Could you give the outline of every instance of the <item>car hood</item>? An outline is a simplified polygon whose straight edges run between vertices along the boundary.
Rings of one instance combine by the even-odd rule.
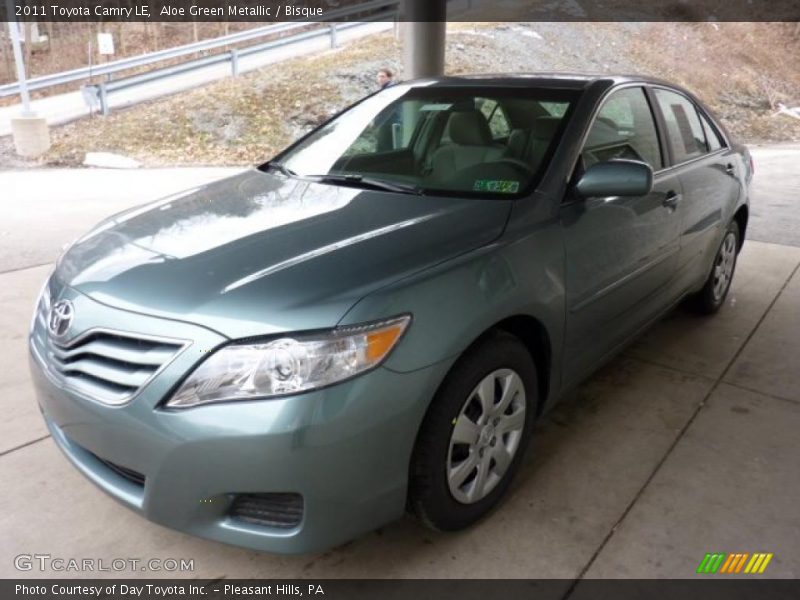
[[[73,244],[60,260],[55,274],[62,282],[100,302],[123,309],[201,324],[231,338],[334,326],[355,302],[380,286],[494,241],[502,232],[510,210],[511,201],[420,196],[315,183],[249,169],[244,173],[111,217]]]

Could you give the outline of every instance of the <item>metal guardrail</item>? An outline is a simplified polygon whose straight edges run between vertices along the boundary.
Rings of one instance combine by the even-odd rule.
[[[232,76],[237,76],[239,72],[239,60],[246,56],[309,39],[330,36],[331,49],[337,45],[337,32],[357,26],[368,21],[386,20],[393,15],[389,13],[380,13],[370,18],[355,22],[337,24],[333,23],[324,28],[307,31],[268,42],[198,59],[124,78],[80,87],[84,98],[90,108],[98,108],[105,117],[110,113],[108,94],[114,91],[133,87],[137,85],[188,72],[216,64],[229,62]]]
[[[115,74],[135,68],[171,59],[198,53],[294,30],[313,25],[315,21],[299,21],[270,25],[198,42],[89,67],[85,67],[29,79],[27,83],[29,90],[33,91],[83,80],[97,76],[105,76],[110,79]],[[360,4],[330,11],[324,14],[326,23],[319,22],[322,28],[287,36],[261,45],[241,48],[217,55],[188,61],[174,67],[187,66],[181,72],[203,67],[213,63],[231,61],[233,75],[238,72],[236,62],[238,57],[271,48],[268,44],[283,45],[309,38],[330,35],[332,47],[336,46],[336,31],[357,25],[357,22],[332,23],[367,12],[380,11],[362,18],[361,21],[373,21],[393,18],[397,15],[399,0],[369,0]],[[20,94],[19,82],[0,85],[0,98]],[[158,70],[166,77],[172,75],[175,71],[168,72],[173,66]],[[161,78],[154,75],[150,80]]]
[[[29,79],[27,83],[28,89],[32,91],[82,80],[92,77],[105,75],[109,76],[122,71],[158,62],[257,38],[278,33],[301,26],[294,23],[287,23],[262,27],[221,37],[155,52],[110,62],[90,67],[85,67]],[[19,82],[0,86],[0,97],[19,94]]]

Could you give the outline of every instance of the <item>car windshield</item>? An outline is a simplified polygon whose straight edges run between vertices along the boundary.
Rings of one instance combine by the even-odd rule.
[[[532,186],[545,169],[575,98],[575,92],[538,88],[474,86],[470,87],[414,86],[400,84],[389,87],[357,104],[311,133],[268,164],[290,175],[331,183],[406,192],[508,197],[522,194]]]

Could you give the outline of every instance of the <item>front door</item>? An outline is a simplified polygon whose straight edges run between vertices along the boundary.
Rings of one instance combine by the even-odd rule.
[[[565,346],[563,361],[566,385],[581,379],[595,368],[602,359],[673,301],[671,285],[676,272],[680,236],[677,210],[682,192],[678,178],[674,173],[664,170],[665,162],[650,104],[642,87],[627,87],[612,93],[603,104],[590,130],[581,155],[582,167],[614,158],[627,158],[646,161],[654,169],[654,185],[651,193],[640,197],[602,197],[582,199],[569,198],[560,212],[566,252],[565,276],[567,305]]]

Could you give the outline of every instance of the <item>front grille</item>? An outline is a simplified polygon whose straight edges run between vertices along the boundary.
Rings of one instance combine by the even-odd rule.
[[[92,454],[97,460],[113,471],[127,480],[139,486],[143,487],[145,483],[145,476],[137,471],[121,466],[101,458],[99,456]]]
[[[303,499],[301,495],[294,493],[265,493],[261,494],[241,494],[236,497],[230,509],[230,516],[243,521],[267,527],[286,529],[296,527],[301,522],[303,515]]]
[[[102,330],[90,331],[64,344],[52,340],[47,331],[47,316],[49,309],[49,300],[45,292],[38,308],[32,341],[35,350],[51,375],[66,386],[107,404],[122,404],[134,395],[165,365],[170,361],[183,346],[182,342],[152,338],[121,332]]]

